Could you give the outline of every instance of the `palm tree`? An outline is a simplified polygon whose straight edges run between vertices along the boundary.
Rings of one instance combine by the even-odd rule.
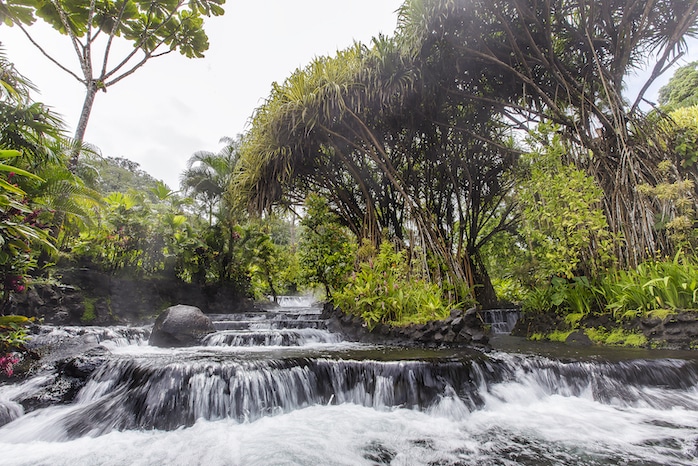
[[[207,213],[209,225],[213,225],[214,213],[219,216],[222,212],[222,202],[237,163],[240,144],[240,139],[225,137],[219,141],[226,145],[217,153],[206,151],[198,151],[190,157],[187,163],[187,168],[180,177],[180,186],[183,192],[190,195],[201,204]]]

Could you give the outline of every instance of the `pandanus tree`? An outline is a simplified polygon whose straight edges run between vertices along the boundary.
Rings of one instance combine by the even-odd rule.
[[[624,238],[615,251],[622,264],[632,266],[656,251],[671,252],[666,238],[654,227],[656,206],[650,198],[637,195],[639,185],[655,185],[660,178],[657,167],[664,158],[673,158],[653,125],[650,129],[639,107],[649,86],[677,60],[686,49],[685,37],[696,35],[697,0],[611,0],[600,2],[581,0],[536,1],[532,0],[407,0],[400,11],[399,39],[410,46],[416,56],[428,61],[440,56],[453,78],[447,92],[467,102],[475,101],[495,108],[514,125],[524,129],[542,120],[559,125],[570,147],[568,159],[592,175],[603,191],[604,210],[612,230]],[[629,102],[624,95],[627,77],[647,64],[649,68],[647,78]],[[471,82],[475,76],[498,76],[485,87],[464,86],[462,81]]]
[[[423,272],[452,289],[456,299],[475,286],[481,300],[493,300],[493,294],[484,270],[477,258],[478,247],[507,225],[507,215],[499,210],[508,187],[501,176],[515,161],[515,153],[502,145],[490,144],[502,136],[501,126],[491,121],[484,111],[476,116],[472,107],[451,101],[438,84],[424,79],[425,74],[390,38],[378,37],[370,48],[359,44],[330,58],[319,58],[272,89],[271,97],[255,114],[252,127],[243,144],[241,170],[232,189],[258,211],[284,201],[298,201],[310,192],[321,193],[357,236],[378,243],[384,235],[414,249],[420,248],[438,263],[439,267],[424,267]],[[472,134],[484,134],[491,137],[474,138]]]
[[[114,1],[96,0],[1,0],[0,5],[0,23],[19,27],[33,45],[61,70],[79,81],[85,88],[85,97],[80,117],[76,127],[74,139],[80,144],[83,140],[97,91],[107,89],[135,72],[151,59],[165,55],[177,50],[188,58],[202,57],[209,45],[203,26],[203,17],[213,15],[222,15],[224,0],[118,0]],[[38,18],[43,20],[58,32],[66,37],[77,58],[78,69],[49,53],[47,44],[40,43],[30,27]],[[80,151],[76,149],[72,155],[72,167],[75,168]],[[116,45],[120,42],[131,43],[131,48],[121,48]]]

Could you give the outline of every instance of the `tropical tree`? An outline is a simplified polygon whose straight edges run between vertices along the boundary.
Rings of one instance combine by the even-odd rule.
[[[623,238],[614,251],[624,265],[636,265],[651,251],[671,251],[671,246],[664,235],[654,227],[654,215],[659,206],[651,199],[637,195],[637,186],[645,184],[655,185],[662,176],[655,167],[667,156],[662,134],[656,132],[656,125],[648,125],[639,107],[648,88],[686,49],[685,36],[695,36],[698,4],[695,0],[624,0],[597,2],[558,0],[539,2],[531,0],[457,1],[435,0],[407,0],[400,11],[399,39],[412,48],[414,55],[441,62],[453,78],[447,92],[465,101],[495,107],[507,121],[524,130],[545,119],[559,125],[562,133],[572,144],[568,159],[591,175],[603,191],[603,208],[611,229]],[[633,101],[628,103],[623,95],[626,77],[649,62],[650,73]]]
[[[30,81],[16,70],[13,64],[6,58],[4,49],[0,48],[0,147],[16,150],[21,153],[21,163],[34,168],[46,162],[57,162],[60,157],[60,152],[66,142],[64,136],[62,123],[59,118],[40,103],[31,101],[30,93],[37,90]]]
[[[60,69],[80,82],[85,88],[85,97],[74,138],[79,144],[83,141],[92,107],[98,90],[104,91],[135,72],[151,59],[165,55],[176,50],[188,58],[202,57],[209,45],[203,26],[203,16],[222,15],[224,0],[200,0],[188,2],[181,0],[170,2],[155,0],[138,1],[130,0],[118,0],[113,2],[77,0],[53,1],[49,0],[23,1],[8,0],[0,3],[0,21],[6,25],[19,27],[29,40],[40,52]],[[76,56],[79,69],[72,68],[66,63],[48,52],[46,44],[40,44],[30,27],[38,18],[44,21],[61,34],[66,36]],[[121,56],[116,56],[118,41],[132,44],[132,48],[126,50]],[[77,148],[72,155],[71,167],[75,168],[79,155]]]
[[[369,48],[358,43],[332,57],[318,58],[302,70],[298,70],[281,85],[276,84],[268,101],[258,109],[242,148],[241,169],[232,190],[258,211],[286,202],[297,203],[309,193],[318,193],[325,197],[334,211],[358,238],[366,238],[376,246],[385,235],[417,250],[420,246],[438,265],[422,262],[423,272],[453,292],[456,299],[475,284],[483,302],[495,299],[484,267],[478,256],[478,249],[510,221],[505,209],[498,211],[510,185],[502,175],[515,163],[516,153],[506,142],[506,129],[491,118],[487,108],[478,109],[452,100],[427,64],[414,61],[404,54],[394,40],[379,36]]]
[[[666,109],[674,110],[680,108],[698,105],[698,60],[678,68],[667,84],[660,88],[658,95],[659,104]]]
[[[525,279],[526,285],[535,285],[548,282],[551,277],[563,277],[567,279],[582,276],[596,279],[612,264],[613,239],[601,207],[602,192],[591,177],[573,165],[564,163],[567,149],[563,139],[553,126],[541,124],[528,140],[532,151],[524,156],[525,175],[515,189],[521,213],[519,229],[527,247],[529,275]]]
[[[330,211],[326,201],[316,194],[310,194],[306,202],[306,214],[301,221],[302,231],[299,243],[299,258],[303,280],[311,286],[319,285],[323,286],[327,297],[331,298],[334,291],[341,290],[346,283],[349,275],[354,267],[355,241],[338,221],[338,217]]]
[[[225,144],[222,150],[217,153],[206,151],[198,151],[190,157],[187,163],[187,168],[180,176],[180,186],[183,192],[191,196],[204,208],[208,218],[209,225],[213,225],[214,215],[221,217],[223,206],[223,199],[232,178],[239,155],[238,154],[240,144],[239,139],[224,137],[219,141]]]
[[[12,64],[0,54],[0,291],[0,314],[12,293],[24,290],[25,275],[37,267],[37,258],[42,250],[55,250],[48,233],[48,227],[38,219],[43,210],[33,202],[21,185],[29,181],[41,183],[46,182],[31,171],[31,167],[50,158],[50,151],[44,151],[44,145],[53,144],[61,137],[60,126],[50,124],[59,120],[42,106],[32,103],[29,97],[30,82],[15,70]]]

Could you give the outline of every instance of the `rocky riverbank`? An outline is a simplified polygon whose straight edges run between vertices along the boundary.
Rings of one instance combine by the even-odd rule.
[[[420,345],[430,347],[453,346],[486,346],[489,340],[488,332],[476,308],[465,310],[453,310],[447,319],[429,322],[424,324],[413,324],[402,327],[381,324],[370,330],[363,319],[359,316],[345,314],[342,310],[329,303],[323,308],[323,317],[329,320],[328,327],[331,331],[342,334],[347,340],[371,343],[406,345]]]
[[[698,311],[678,311],[656,313],[652,315],[625,320],[616,320],[610,314],[593,315],[587,316],[580,321],[578,327],[572,329],[559,314],[553,313],[524,313],[512,331],[512,335],[530,338],[540,336],[544,338],[550,335],[565,336],[568,343],[577,345],[582,344],[590,345],[594,343],[593,338],[599,334],[612,335],[620,335],[614,343],[619,345],[630,344],[621,337],[626,334],[626,339],[632,342],[631,346],[644,346],[654,348],[681,349],[698,349]]]

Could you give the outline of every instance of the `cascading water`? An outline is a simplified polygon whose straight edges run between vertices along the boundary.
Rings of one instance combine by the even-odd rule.
[[[146,346],[144,329],[91,329],[85,338],[109,345],[110,353],[71,402],[38,408],[0,428],[0,464],[23,465],[193,465],[376,465],[695,465],[698,461],[698,357],[651,359],[556,358],[496,351],[487,353],[460,349],[431,350],[377,346],[347,342],[327,330],[317,308],[294,309],[290,314],[282,308],[266,312],[211,316],[218,331],[208,336],[200,347],[167,349]],[[0,401],[16,408],[59,379],[59,374],[49,370],[20,384],[0,386]],[[41,338],[69,338],[75,327],[46,330]]]
[[[297,295],[293,296],[276,296],[276,302],[280,308],[293,308],[306,309],[310,308],[317,302],[316,298],[311,295]],[[269,297],[270,301],[274,301],[274,297]]]
[[[491,309],[489,310],[484,310],[480,311],[481,316],[483,317],[484,323],[490,326],[492,333],[498,334],[511,333],[520,316],[520,309]]]

